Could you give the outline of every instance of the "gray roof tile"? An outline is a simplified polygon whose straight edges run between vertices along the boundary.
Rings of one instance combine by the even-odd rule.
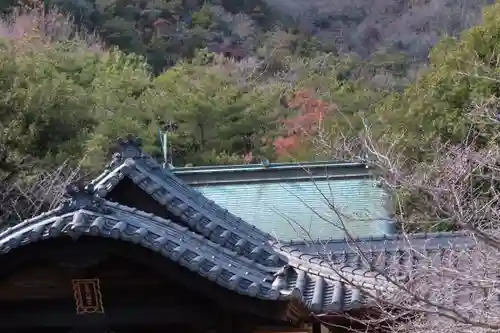
[[[121,140],[120,145],[120,154],[115,156],[115,160],[108,169],[92,183],[96,195],[103,198],[116,186],[121,179],[127,177],[177,217],[191,229],[232,250],[239,254],[268,266],[280,266],[285,264],[285,260],[275,254],[270,244],[273,240],[272,236],[249,224],[206,198],[201,194],[184,183],[168,170],[163,168],[150,156],[141,151],[133,140]]]
[[[138,244],[156,252],[223,286],[239,293],[265,299],[277,299],[282,296],[272,286],[273,270],[238,255],[179,225],[164,219],[143,212],[131,211],[132,209],[113,203],[104,201],[101,209],[95,209],[91,207],[77,207],[71,211],[62,211],[59,215],[49,216],[26,223],[22,226],[5,232],[0,239],[0,253],[5,254],[21,246],[51,238],[63,236],[69,236],[75,239],[83,235],[108,237]]]
[[[430,248],[446,247],[451,245],[458,246],[467,246],[472,244],[472,239],[465,233],[461,231],[453,231],[451,232],[416,233],[406,236],[401,234],[385,235],[374,237],[366,237],[350,239],[346,238],[342,239],[336,239],[320,242],[293,241],[287,242],[282,242],[280,245],[283,250],[304,252],[311,253],[321,252],[332,253],[339,253],[343,251],[351,251],[359,249],[365,252],[374,251],[378,252],[383,251],[393,252],[410,246],[416,248]]]
[[[383,276],[389,275],[398,279],[409,279],[422,261],[436,260],[448,249],[468,249],[476,245],[473,238],[465,232],[441,232],[439,233],[426,233],[409,235],[405,237],[401,235],[394,235],[368,239],[346,240],[338,240],[321,244],[291,243],[276,245],[282,255],[287,256],[289,263],[294,262],[295,258],[302,260],[307,267],[314,266],[326,267],[340,273],[345,279],[353,275],[352,281],[366,285],[371,284],[375,288],[391,286],[385,282]]]
[[[5,231],[0,238],[0,253],[6,253],[20,246],[50,238],[65,236],[77,238],[83,235],[108,237],[134,243],[157,252],[220,285],[241,294],[268,300],[287,299],[298,299],[313,312],[320,313],[349,311],[366,305],[367,301],[363,297],[363,290],[385,288],[389,285],[382,275],[347,263],[332,266],[330,261],[317,254],[304,252],[289,245],[274,249],[273,253],[286,258],[287,263],[281,267],[269,267],[241,255],[193,231],[186,227],[146,212],[102,199],[98,199],[81,191],[72,193],[73,198],[56,211],[27,221]]]

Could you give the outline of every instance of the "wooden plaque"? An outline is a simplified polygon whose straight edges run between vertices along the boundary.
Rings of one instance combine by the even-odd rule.
[[[101,291],[100,290],[100,286],[99,279],[72,279],[72,284],[76,305],[76,310],[77,314],[104,314],[104,310]]]

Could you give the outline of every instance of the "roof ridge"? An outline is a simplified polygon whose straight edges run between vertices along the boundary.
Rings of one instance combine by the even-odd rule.
[[[335,268],[330,261],[324,259],[317,255],[303,253],[301,256],[295,256],[290,253],[278,250],[283,255],[287,256],[288,261],[288,265],[297,269],[306,271],[306,272],[333,280],[341,281],[346,280],[350,282],[356,282],[364,284],[374,285],[387,284],[388,280],[383,274],[372,270],[361,268],[352,267],[348,265],[343,265],[339,268]],[[307,255],[307,259],[301,257]]]
[[[338,257],[339,256],[344,256],[344,260],[348,260],[346,256],[361,252],[366,254],[370,254],[384,252],[388,253],[406,251],[410,249],[427,251],[450,247],[459,248],[466,248],[474,245],[473,238],[465,231],[454,231],[456,232],[432,233],[411,235],[397,235],[397,237],[385,238],[381,238],[374,240],[354,240],[342,239],[331,242],[320,242],[316,243],[296,242],[275,243],[274,247],[292,255],[312,254],[313,253]]]
[[[183,191],[181,194],[191,200],[197,200],[202,199],[204,203],[209,204],[211,208],[215,208],[213,212],[210,212],[208,208],[204,204],[195,201],[200,207],[201,209],[205,210],[210,214],[217,214],[217,210],[223,211],[225,215],[237,220],[238,226],[232,225],[232,227],[239,229],[243,226],[249,229],[253,233],[257,233],[257,236],[261,236],[262,240],[268,241],[272,237],[267,233],[266,233],[233,214],[227,210],[222,208],[214,202],[203,195],[199,192],[195,192],[192,188],[187,186],[182,180],[170,172],[161,169],[165,175],[175,181],[175,185],[179,186]],[[216,218],[223,220],[230,225],[234,221],[229,221],[216,216]],[[154,169],[154,166],[151,168]]]
[[[197,202],[200,206],[202,208],[210,213],[216,214],[224,212],[225,217],[223,221],[239,229],[247,229],[242,231],[251,232],[260,238],[265,241],[269,241],[273,239],[271,235],[263,231],[240,218],[233,214],[229,211],[221,207],[213,201],[207,198],[201,193],[195,190],[170,171],[160,167],[161,173],[175,182],[173,183],[179,187],[176,189],[181,189],[184,195],[190,196],[190,199],[201,200],[204,202]],[[204,204],[209,204],[213,212],[208,211],[210,210]],[[149,165],[153,171],[156,166],[154,165]],[[148,161],[151,161],[159,166],[157,162],[152,159]]]
[[[190,230],[188,226],[183,226],[170,220],[161,217],[138,209],[103,199],[104,205],[112,209],[115,214],[119,212],[124,214],[136,217],[137,219],[146,220],[151,223],[160,228],[167,228],[175,230],[194,239],[203,240],[213,245],[213,247],[218,249],[221,253],[230,254],[236,257],[240,257],[242,261],[249,265],[254,266],[263,272],[274,274],[280,267],[271,267],[265,266],[244,256],[239,256],[236,252],[226,248],[223,248],[221,244],[215,242],[208,238],[202,237],[204,236]]]
[[[234,165],[208,165],[184,167],[173,167],[170,169],[173,174],[177,175],[214,173],[218,174],[225,173],[238,173],[242,172],[247,173],[263,173],[275,171],[296,170],[304,171],[307,175],[312,170],[318,169],[327,170],[337,170],[343,168],[361,168],[366,169],[366,164],[355,162],[318,161],[316,162],[303,162],[281,163],[261,163]],[[363,175],[367,174],[367,171],[358,174]]]
[[[118,139],[119,152],[120,156],[115,154],[112,161],[109,166],[116,169],[120,163],[124,162],[129,158],[139,163],[147,168],[146,172],[160,173],[162,175],[154,175],[165,181],[168,179],[173,181],[176,190],[190,199],[195,201],[204,210],[209,211],[205,204],[209,204],[217,216],[218,211],[223,212],[225,216],[224,221],[233,227],[242,231],[246,231],[252,233],[262,241],[268,242],[274,240],[272,236],[247,222],[221,207],[211,200],[207,198],[201,193],[195,190],[174,174],[171,170],[163,168],[152,156],[142,150],[142,140],[129,136],[124,139]],[[96,179],[97,181],[93,184],[97,184],[101,175]],[[105,171],[108,175],[111,171]],[[223,220],[218,215],[217,218]],[[139,161],[146,162],[141,164]],[[200,198],[203,202],[199,202]],[[100,180],[106,176],[104,175]]]
[[[462,230],[456,231],[427,232],[410,233],[404,234],[399,233],[393,234],[386,234],[379,236],[353,237],[355,238],[346,237],[337,239],[321,240],[316,241],[300,240],[296,240],[275,242],[276,245],[280,244],[283,246],[306,245],[324,245],[338,243],[345,243],[349,242],[354,243],[358,243],[362,242],[366,243],[388,241],[402,240],[407,239],[421,239],[445,237],[455,236],[458,237],[463,236],[467,236],[467,232]]]
[[[233,221],[228,221],[227,217],[237,218],[211,201],[211,208],[217,207],[225,213],[224,217],[218,216],[217,211],[210,211],[206,204],[210,201],[197,191],[190,188],[179,179],[163,169],[151,156],[143,152],[134,140],[120,140],[121,153],[114,155],[113,160],[105,172],[90,184],[94,195],[103,198],[126,176],[166,209],[176,216],[193,230],[198,232],[229,249],[233,250],[237,253],[272,267],[278,267],[286,264],[285,260],[279,256],[271,245],[272,237],[268,234],[240,219]]]

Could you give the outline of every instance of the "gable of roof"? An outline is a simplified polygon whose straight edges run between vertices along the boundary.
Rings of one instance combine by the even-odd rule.
[[[347,228],[349,235],[360,236],[377,236],[391,233],[389,200],[387,193],[379,186],[367,167],[360,163],[338,162],[322,162],[287,163],[175,168],[171,171],[186,183],[226,209],[235,213],[249,223],[285,242],[300,239],[323,240],[345,238]],[[338,215],[330,206],[334,205]]]
[[[164,168],[150,156],[142,151],[138,142],[134,139],[129,138],[119,141],[119,149],[108,169],[91,183],[92,191],[97,197],[104,198],[125,178],[129,179],[169,212],[176,216],[178,220],[193,231],[201,234],[225,248],[235,252],[242,256],[268,266],[284,265],[284,260],[274,253],[271,244],[273,237],[232,214],[187,185],[167,169]]]

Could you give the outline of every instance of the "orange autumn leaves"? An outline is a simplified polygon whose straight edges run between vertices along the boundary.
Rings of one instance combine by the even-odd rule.
[[[288,116],[282,120],[283,130],[283,135],[277,138],[274,142],[274,147],[278,157],[294,157],[298,155],[305,149],[309,150],[311,144],[314,137],[321,129],[324,124],[325,118],[335,112],[337,109],[334,105],[316,98],[310,91],[302,90],[295,93],[286,103],[286,107],[290,110],[298,111],[292,116]]]

